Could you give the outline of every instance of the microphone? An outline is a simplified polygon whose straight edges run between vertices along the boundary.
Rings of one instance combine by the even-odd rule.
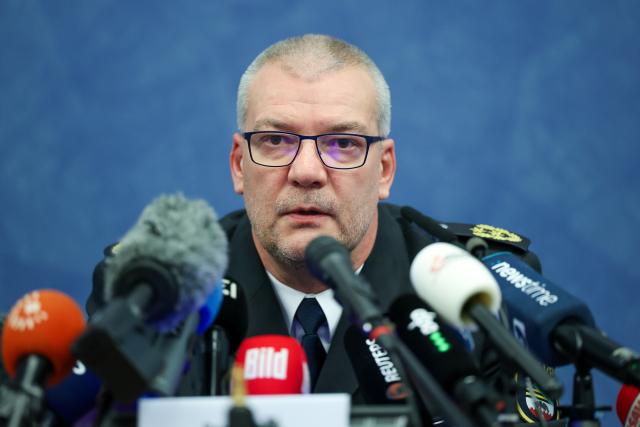
[[[104,280],[104,299],[107,303],[119,297],[127,298],[160,332],[173,329],[189,314],[201,307],[226,268],[228,261],[227,239],[212,208],[203,200],[188,200],[181,194],[160,196],[144,209],[136,224],[127,232],[113,251],[113,255],[105,260]]]
[[[58,290],[36,290],[25,295],[14,305],[4,323],[2,334],[2,355],[5,368],[14,381],[14,389],[3,391],[12,397],[8,417],[8,426],[19,426],[30,420],[40,419],[47,416],[44,405],[44,388],[59,383],[72,369],[74,362],[70,349],[73,342],[80,334],[85,327],[85,320],[81,309],[73,299]]]
[[[616,403],[616,412],[620,421],[624,427],[640,427],[640,389],[631,385],[625,384],[622,387],[618,395]]]
[[[330,286],[335,291],[336,299],[351,308],[362,325],[367,324],[375,338],[377,334],[388,334],[392,331],[387,324],[378,305],[377,299],[367,280],[354,273],[349,252],[343,245],[333,238],[328,236],[319,236],[309,243],[305,250],[305,261],[309,270],[313,276]]]
[[[482,260],[499,284],[508,313],[509,321],[515,335],[547,365],[557,366],[584,361],[622,382],[640,387],[640,356],[631,350],[616,343],[597,330],[591,312],[583,302],[545,278],[510,253],[501,252],[486,257]]]
[[[494,315],[499,309],[501,302],[501,294],[495,279],[482,263],[459,247],[443,242],[439,242],[427,246],[418,253],[412,263],[410,273],[411,280],[418,295],[430,305],[437,308],[438,312],[449,322],[459,327],[481,328],[503,357],[526,373],[543,390],[555,399],[562,394],[562,384],[548,374],[538,361],[513,338]]]
[[[98,404],[97,399],[102,385],[100,379],[93,373],[80,361],[76,361],[71,373],[60,383],[46,390],[46,404],[58,418],[66,425],[72,425],[90,412]],[[210,326],[218,312],[222,301],[222,287],[216,287],[199,311],[199,321],[197,333],[201,335]],[[182,373],[181,360],[174,362],[167,363],[165,371],[155,378],[153,388],[155,392],[166,395],[172,394],[167,390],[173,390]]]
[[[351,325],[345,332],[344,343],[346,351],[355,373],[366,404],[405,404],[409,391],[389,354],[382,346],[362,334],[355,326]]]
[[[458,245],[457,236],[453,233],[444,227],[432,218],[409,206],[403,206],[400,210],[402,216],[407,220],[415,223],[420,227],[435,237],[440,241]]]
[[[11,377],[16,378],[21,367],[33,356],[41,360],[38,364],[49,365],[45,376],[47,385],[53,385],[59,383],[72,369],[74,362],[70,352],[71,344],[85,328],[85,321],[81,309],[73,299],[61,292],[54,290],[45,289],[34,291],[25,295],[14,305],[4,323],[2,337],[3,362],[8,373]]]
[[[248,395],[281,394],[306,394],[310,392],[310,378],[305,353],[298,341],[291,337],[282,335],[260,335],[244,339],[238,350],[234,364],[242,368],[245,386]]]
[[[86,368],[82,362],[76,361],[70,374],[66,377],[58,384],[46,390],[45,396],[47,407],[62,421],[64,425],[71,425],[89,412],[95,407],[98,394],[101,388],[101,383],[98,377]]]
[[[454,329],[440,319],[433,309],[416,295],[409,294],[398,297],[391,305],[388,313],[390,318],[396,325],[396,333],[411,350],[449,394],[453,396],[474,418],[480,420],[482,425],[493,426],[498,425],[498,412],[502,412],[506,407],[504,400],[498,399],[497,394],[480,379],[480,373],[475,361],[467,350],[462,339]]]
[[[199,318],[196,333],[201,336],[205,333],[205,332],[212,324],[218,315],[222,306],[224,300],[223,285],[224,287],[223,281],[220,281],[214,288],[210,295],[207,298],[204,305],[199,310]]]
[[[241,287],[232,278],[223,278],[221,289],[223,297],[222,305],[214,322],[204,333],[204,375],[207,380],[204,384],[203,393],[212,396],[229,394],[229,376],[232,359],[230,355],[234,355],[246,334],[248,326],[248,316],[247,303]],[[200,384],[202,375],[192,378],[196,383]]]
[[[104,381],[106,388],[113,392],[118,400],[131,401],[148,389],[153,380],[166,369],[167,363],[164,353],[187,345],[192,332],[197,328],[198,320],[195,311],[199,309],[213,290],[227,265],[227,241],[211,207],[203,200],[189,200],[180,194],[160,196],[144,209],[136,224],[125,235],[104,262],[103,306],[94,314],[86,331],[74,345],[73,353]],[[177,330],[183,331],[176,339],[170,335]]]

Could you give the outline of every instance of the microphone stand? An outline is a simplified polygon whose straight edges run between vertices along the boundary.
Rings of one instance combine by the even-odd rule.
[[[26,427],[30,426],[47,427],[55,425],[56,419],[52,413],[45,406],[44,385],[53,368],[47,359],[39,355],[31,354],[19,362],[16,378],[7,385],[0,385],[0,425],[11,427]]]
[[[266,424],[257,424],[250,409],[246,405],[246,392],[243,373],[243,368],[235,365],[232,370],[232,380],[233,384],[231,396],[233,404],[228,413],[228,427],[277,427],[277,424],[273,420],[269,420]]]
[[[574,376],[572,405],[569,407],[560,407],[561,411],[569,417],[569,427],[601,427],[600,421],[596,418],[595,413],[598,411],[611,411],[611,406],[596,406],[595,401],[593,384],[590,366],[582,361],[575,364],[576,369]]]

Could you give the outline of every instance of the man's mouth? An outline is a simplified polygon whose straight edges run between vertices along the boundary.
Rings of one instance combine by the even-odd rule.
[[[302,221],[304,222],[309,221],[315,221],[324,217],[330,216],[329,212],[320,208],[316,206],[297,206],[294,208],[286,211],[285,215],[288,217],[297,221]]]
[[[315,206],[299,206],[287,211],[285,215],[290,215],[302,217],[308,217],[310,218],[320,216],[326,216],[331,215],[327,211]]]

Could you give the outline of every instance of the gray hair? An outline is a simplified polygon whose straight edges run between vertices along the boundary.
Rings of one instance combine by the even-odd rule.
[[[367,54],[357,47],[341,40],[327,35],[308,34],[294,37],[280,41],[270,46],[257,56],[245,71],[240,80],[237,97],[237,125],[240,130],[244,129],[248,105],[248,89],[256,74],[265,64],[279,61],[283,61],[290,71],[308,78],[314,78],[326,71],[341,69],[348,66],[362,66],[372,77],[375,87],[378,106],[377,110],[378,116],[377,120],[378,130],[381,136],[388,136],[390,129],[391,112],[390,91],[384,77],[376,65]]]

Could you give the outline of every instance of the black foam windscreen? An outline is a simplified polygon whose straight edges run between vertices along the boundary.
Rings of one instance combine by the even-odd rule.
[[[476,361],[468,350],[462,338],[458,332],[437,315],[435,311],[416,295],[408,294],[395,299],[388,312],[389,317],[396,326],[396,333],[400,338],[414,353],[445,390],[451,392],[459,380],[470,375],[478,375],[479,371]]]
[[[150,288],[152,293],[151,301],[144,304],[143,311],[148,322],[154,324],[159,331],[172,330],[191,313],[201,307],[226,270],[228,261],[228,247],[226,235],[219,224],[214,210],[202,199],[191,200],[178,193],[158,197],[146,206],[135,224],[111,250],[111,256],[105,257],[103,298],[107,303],[121,296],[128,296],[143,285]]]

